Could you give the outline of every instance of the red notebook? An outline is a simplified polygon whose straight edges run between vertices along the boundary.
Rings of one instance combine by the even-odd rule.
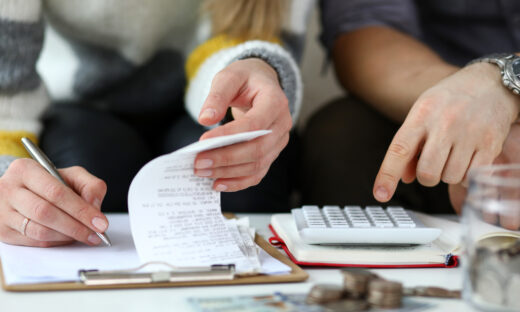
[[[439,238],[430,244],[414,246],[342,246],[310,245],[303,242],[300,238],[292,214],[274,214],[271,219],[270,229],[273,235],[269,240],[273,245],[282,247],[287,254],[294,263],[304,266],[353,267],[384,268],[416,268],[437,267],[448,268],[457,266],[460,235],[460,227],[459,223],[416,212],[415,214],[425,225],[442,229],[442,233]]]

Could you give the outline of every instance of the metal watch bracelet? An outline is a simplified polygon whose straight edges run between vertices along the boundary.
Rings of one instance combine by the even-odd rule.
[[[471,65],[475,63],[484,62],[488,63],[495,64],[500,68],[501,73],[502,83],[515,94],[520,94],[520,80],[516,76],[513,67],[513,63],[515,59],[520,59],[520,57],[514,54],[506,53],[493,53],[476,59],[469,62],[466,66]]]

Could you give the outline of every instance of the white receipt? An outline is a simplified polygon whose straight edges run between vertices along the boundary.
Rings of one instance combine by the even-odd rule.
[[[220,193],[212,190],[213,179],[194,176],[193,171],[194,159],[199,152],[253,139],[271,132],[267,130],[261,130],[214,138],[196,142],[172,153],[156,158],[145,165],[134,178],[131,184],[128,196],[128,206],[133,239],[141,262],[164,261],[176,266],[193,266],[234,263],[237,267],[237,272],[247,272],[255,269],[250,260],[241,250],[226,225],[220,206]]]

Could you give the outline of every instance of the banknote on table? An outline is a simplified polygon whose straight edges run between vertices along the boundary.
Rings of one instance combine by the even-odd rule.
[[[356,300],[348,299],[336,301],[320,305],[306,303],[307,293],[294,293],[288,294],[281,292],[276,292],[271,294],[250,295],[238,296],[213,297],[197,298],[186,298],[187,302],[194,312],[235,312],[239,311],[244,312],[340,312],[366,311],[375,312],[419,312],[428,310],[432,307],[432,303],[424,303],[413,299],[405,298],[401,308],[392,310],[387,310],[372,308],[370,310],[367,302],[363,300]]]
[[[295,294],[286,294],[278,292],[273,294],[253,295],[205,298],[187,298],[188,302],[194,312],[235,312],[239,311],[258,312],[323,312],[322,307],[317,305],[309,305],[305,303],[307,293]]]

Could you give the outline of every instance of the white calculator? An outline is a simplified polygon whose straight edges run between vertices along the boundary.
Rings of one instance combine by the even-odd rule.
[[[380,206],[367,206],[363,208],[359,206],[346,206],[342,208],[338,206],[325,206],[321,207],[308,205],[291,210],[300,236],[305,243],[312,244],[348,244],[379,245],[405,245],[426,244],[435,240],[441,233],[441,229],[426,226],[414,215],[413,211],[407,210],[399,206],[390,206],[385,209]]]

